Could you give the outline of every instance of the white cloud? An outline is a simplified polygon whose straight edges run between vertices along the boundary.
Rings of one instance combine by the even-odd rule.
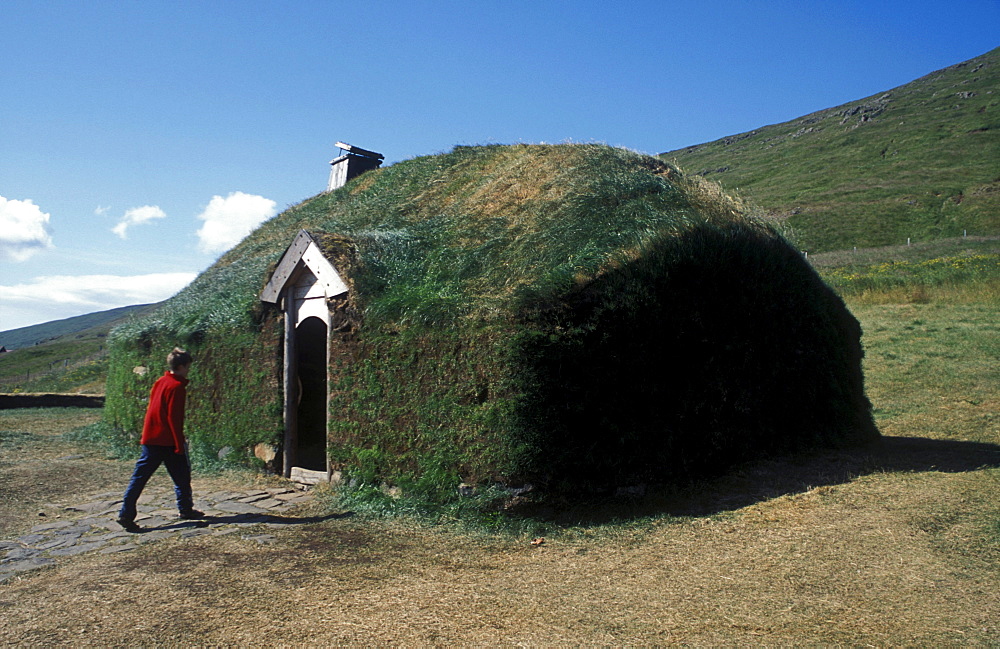
[[[123,239],[127,238],[126,231],[130,226],[144,224],[156,219],[166,218],[166,214],[157,206],[148,206],[148,205],[130,209],[125,212],[121,220],[111,231]]]
[[[49,276],[36,277],[31,282],[8,286],[0,286],[0,303],[4,304],[0,317],[0,330],[6,330],[123,306],[158,302],[172,296],[194,279],[198,273],[190,272],[176,272],[126,276],[115,275]]]
[[[50,215],[41,211],[30,199],[24,200],[8,199],[0,195],[0,260],[19,262],[26,260],[41,250],[53,247],[48,227]]]
[[[276,202],[258,195],[251,195],[240,192],[232,192],[225,198],[215,195],[198,218],[206,222],[197,232],[199,239],[199,249],[206,253],[216,253],[226,251],[240,241],[261,223],[276,214]]]
[[[110,206],[105,207],[100,205],[94,209],[94,214],[98,216],[102,216],[110,210]]]

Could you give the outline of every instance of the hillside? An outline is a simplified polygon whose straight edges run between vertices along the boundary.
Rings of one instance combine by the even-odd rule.
[[[1000,234],[1000,47],[981,56],[932,73],[897,88],[788,121],[659,155],[662,159],[721,183],[726,190],[735,190],[778,220],[801,248],[813,252],[887,245],[956,236]]]
[[[130,317],[139,316],[153,311],[159,304],[123,307],[1,332],[0,341],[10,351],[0,355],[0,392],[36,392],[43,391],[103,393],[107,364],[106,338],[111,329],[127,321]]]
[[[44,342],[82,332],[89,329],[105,329],[105,333],[118,324],[122,323],[131,313],[136,315],[153,310],[157,305],[143,304],[116,308],[9,330],[0,332],[0,344],[10,351],[35,345]]]

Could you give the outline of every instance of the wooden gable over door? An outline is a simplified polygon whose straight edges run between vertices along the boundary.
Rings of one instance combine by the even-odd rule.
[[[287,313],[289,305],[283,301],[291,288],[297,286],[308,291],[308,298],[302,293],[298,300],[322,297],[328,299],[347,293],[348,289],[340,275],[322,252],[314,239],[306,230],[300,230],[282,257],[260,296],[262,301],[276,304]],[[310,280],[307,274],[311,274],[314,279]]]
[[[283,380],[284,402],[283,409],[284,421],[283,474],[287,479],[304,472],[297,458],[299,443],[299,408],[302,392],[297,362],[299,353],[297,338],[298,327],[309,318],[317,318],[326,324],[327,335],[324,358],[324,366],[329,353],[330,314],[327,300],[348,293],[347,285],[308,232],[301,229],[280,260],[260,296],[262,301],[275,304],[285,313]]]

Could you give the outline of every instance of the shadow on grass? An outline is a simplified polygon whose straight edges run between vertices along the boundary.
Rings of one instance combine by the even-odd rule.
[[[640,497],[618,497],[520,508],[514,515],[549,521],[561,525],[596,525],[654,516],[706,516],[734,510],[785,495],[803,493],[817,487],[847,483],[857,477],[877,473],[936,471],[950,473],[966,472],[988,467],[1000,467],[1000,445],[986,443],[906,437],[884,437],[876,442],[860,447],[754,461],[735,467],[724,475],[679,487],[650,489]]]

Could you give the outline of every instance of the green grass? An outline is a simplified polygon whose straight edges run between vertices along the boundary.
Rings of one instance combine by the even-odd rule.
[[[920,262],[939,257],[960,257],[981,254],[1000,254],[1000,237],[957,237],[924,242],[917,242],[910,245],[901,245],[867,248],[856,248],[808,255],[809,262],[822,273],[825,268],[846,267],[861,265],[873,265],[888,262],[902,261],[909,262]]]
[[[997,240],[974,242],[945,241],[922,249],[923,260],[909,248],[894,247],[861,251],[862,263],[857,263],[855,253],[840,253],[815,260],[823,277],[839,290],[863,325],[866,354],[864,364],[869,396],[875,407],[876,422],[885,435],[913,435],[934,439],[966,440],[994,444],[1000,442],[996,395],[1000,393],[1000,254],[995,253]]]
[[[876,421],[884,434],[917,436],[935,439],[964,440],[995,444],[999,443],[997,411],[1000,380],[1000,299],[989,302],[951,304],[937,300],[926,304],[884,304],[858,303],[852,306],[865,325],[866,372],[869,377],[868,390],[874,405]]]
[[[664,153],[659,157],[674,162],[690,173],[703,173],[722,184],[727,191],[737,191],[781,222],[802,249],[815,252],[900,244],[959,236],[1000,234],[1000,123],[1000,99],[994,91],[1000,86],[1000,48],[961,64],[938,71],[892,90],[785,122],[712,142]]]
[[[889,261],[872,265],[854,265],[830,269],[823,273],[826,280],[843,296],[860,296],[869,300],[883,296],[891,296],[901,290],[910,291],[911,300],[928,301],[930,291],[944,291],[953,293],[971,286],[986,291],[1000,292],[1000,254],[982,254],[968,256],[938,257],[918,262],[902,261]]]
[[[72,334],[69,340],[61,339],[9,352],[0,356],[0,392],[70,392],[80,391],[103,393],[103,382],[106,372],[108,351],[104,334]]]

